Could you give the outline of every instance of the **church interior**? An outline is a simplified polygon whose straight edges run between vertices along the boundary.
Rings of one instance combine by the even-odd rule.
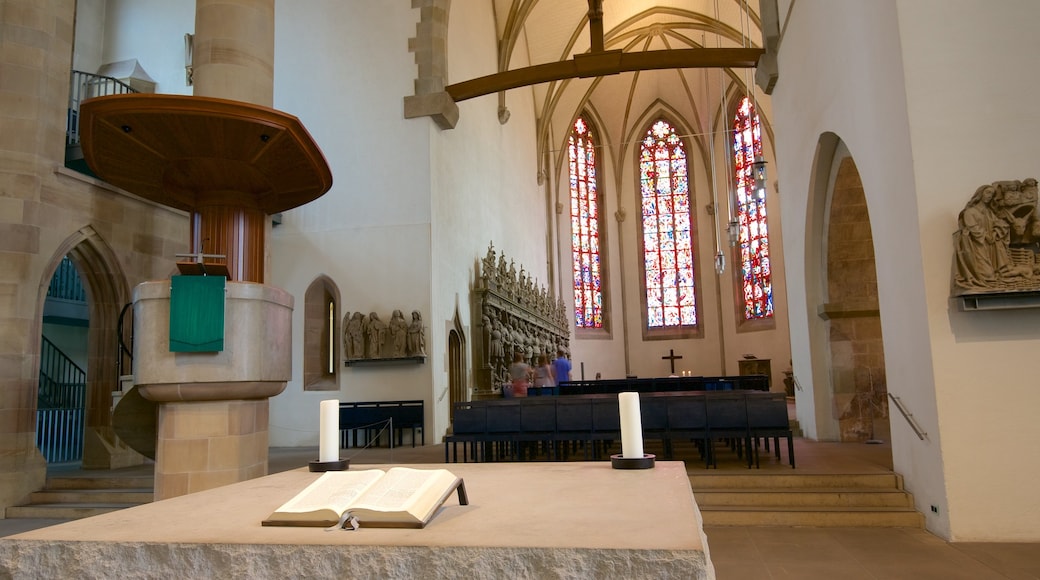
[[[1023,365],[1040,343],[1040,246],[1012,216],[987,226],[980,252],[966,258],[974,194],[988,185],[1019,212],[1036,212],[1037,119],[1023,99],[1039,81],[1018,73],[1014,85],[997,71],[1033,71],[1040,43],[1030,26],[1040,7],[1021,1],[928,0],[513,0],[310,1],[4,0],[0,49],[0,321],[0,514],[44,487],[55,465],[100,472],[154,465],[156,500],[252,479],[271,471],[268,449],[311,449],[319,445],[321,401],[416,403],[423,444],[444,445],[457,403],[504,398],[514,352],[530,363],[564,352],[574,381],[763,376],[766,391],[784,394],[802,444],[862,448],[900,477],[926,532],[947,543],[1040,543],[1040,501],[1029,482],[1040,476],[1040,460],[1032,448],[1040,397]],[[179,323],[177,297],[214,290],[226,306],[190,329]],[[960,285],[966,272],[987,269],[973,288]],[[829,453],[810,469],[844,461]],[[197,330],[217,324],[217,337]]]

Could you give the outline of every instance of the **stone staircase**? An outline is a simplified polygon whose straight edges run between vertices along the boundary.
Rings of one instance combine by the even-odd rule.
[[[97,477],[78,476],[74,477],[49,477],[43,490],[32,493],[28,504],[6,508],[5,517],[9,519],[24,518],[68,519],[79,519],[147,503],[153,501],[154,478],[150,475],[139,476]]]
[[[761,526],[866,527],[905,527],[924,528],[924,515],[914,510],[913,496],[903,489],[901,475],[889,473],[852,474],[696,473],[690,475],[690,482],[705,525]]]

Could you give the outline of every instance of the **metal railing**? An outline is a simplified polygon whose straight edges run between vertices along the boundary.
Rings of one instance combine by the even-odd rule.
[[[907,421],[915,433],[922,441],[926,439],[927,434],[919,425],[913,417],[913,413],[909,412],[902,402],[900,398],[891,393],[887,393],[898,409]]]
[[[64,462],[81,460],[82,454],[86,384],[86,373],[49,340],[43,336],[42,343],[37,408],[36,444],[48,462]]]
[[[75,266],[68,256],[62,259],[51,280],[47,293],[47,297],[79,302],[86,302],[86,293],[81,279]]]
[[[135,89],[115,78],[72,70],[71,77],[67,125],[67,146],[78,145],[80,140],[79,125],[79,113],[81,101],[95,97],[121,94],[138,93]]]

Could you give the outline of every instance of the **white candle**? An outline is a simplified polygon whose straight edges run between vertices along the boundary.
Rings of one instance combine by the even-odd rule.
[[[339,400],[324,400],[320,402],[319,433],[319,461],[324,462],[339,461]]]
[[[635,392],[621,392],[619,396],[620,419],[622,446],[622,457],[628,459],[640,459],[644,457],[643,447],[639,395]]]

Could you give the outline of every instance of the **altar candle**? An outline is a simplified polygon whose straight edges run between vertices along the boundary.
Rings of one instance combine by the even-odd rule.
[[[319,462],[330,462],[339,460],[339,446],[338,442],[339,428],[339,400],[322,400],[320,404],[319,431]]]
[[[628,459],[640,459],[644,457],[643,448],[639,394],[635,392],[621,392],[619,396],[620,419],[622,446],[622,457]]]

